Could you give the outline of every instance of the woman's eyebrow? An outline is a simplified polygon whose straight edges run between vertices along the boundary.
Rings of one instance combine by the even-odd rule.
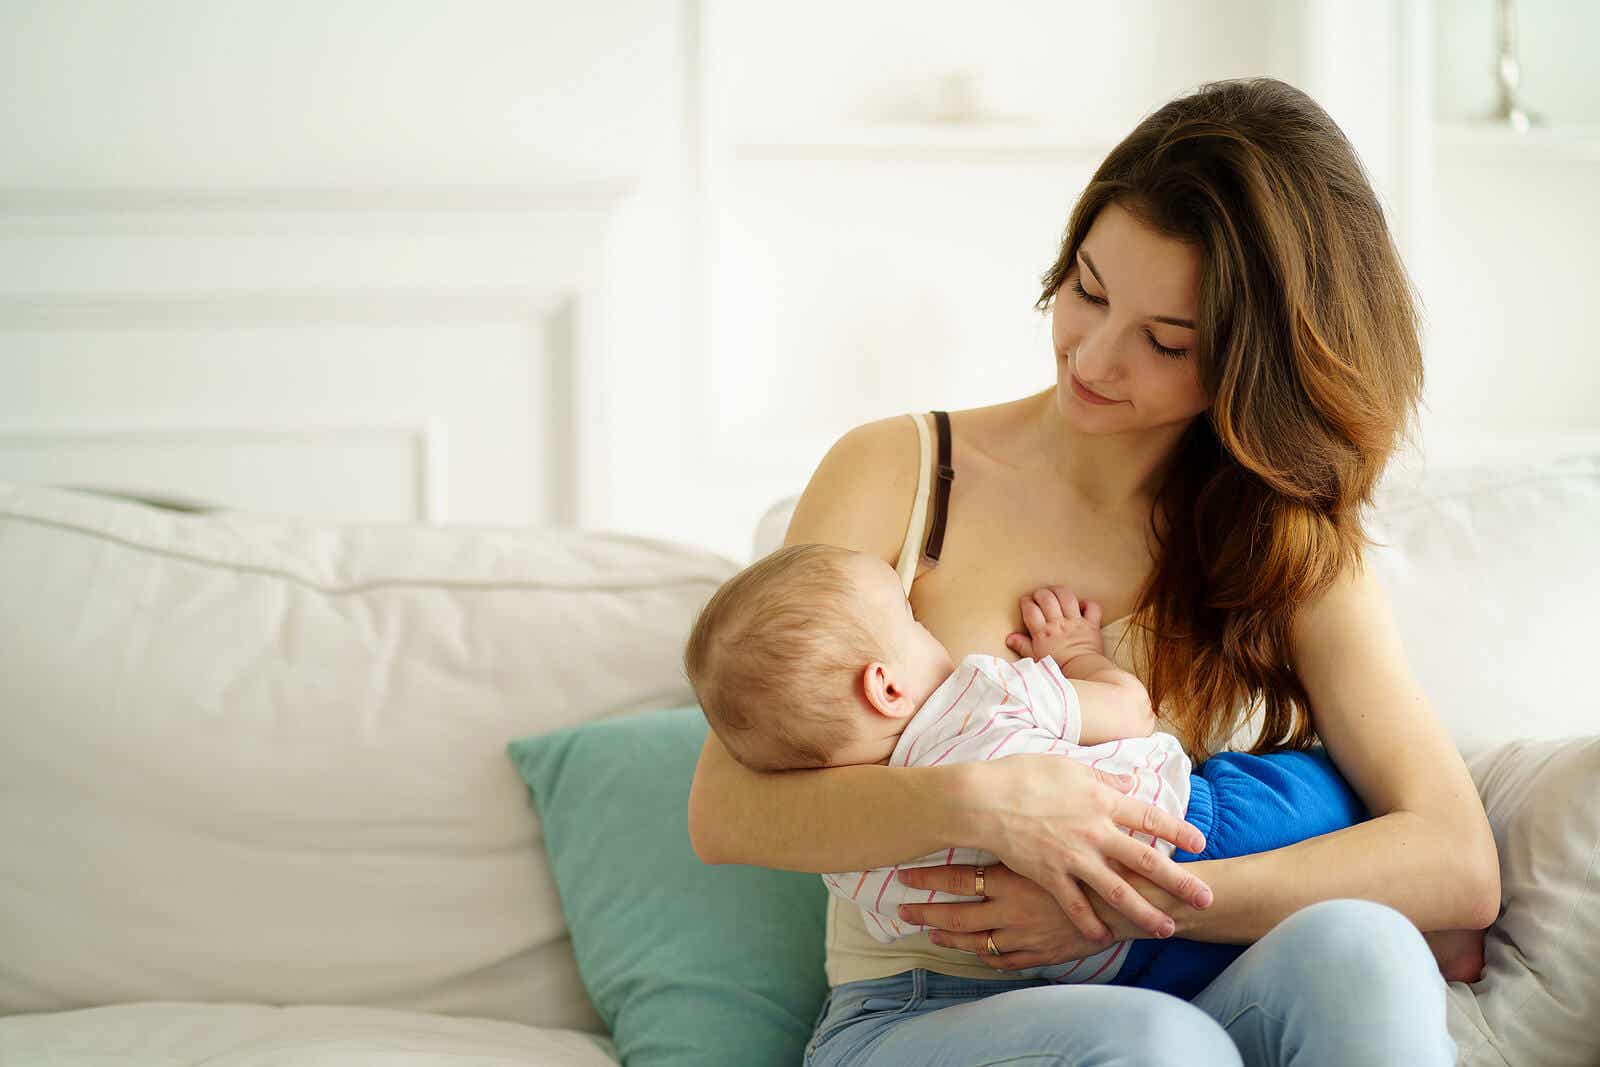
[[[1173,325],[1193,330],[1197,328],[1192,320],[1169,316],[1152,316],[1152,321]],[[1088,253],[1080,247],[1078,254],[1102,288],[1109,291],[1109,287],[1105,284]]]

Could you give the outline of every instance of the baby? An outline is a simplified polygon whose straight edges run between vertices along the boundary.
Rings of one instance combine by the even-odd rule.
[[[943,645],[914,618],[895,570],[881,559],[833,546],[795,544],[761,559],[725,583],[700,612],[685,651],[685,668],[711,728],[735,759],[754,769],[768,771],[871,763],[907,767],[997,758],[1022,752],[1055,752],[1135,782],[1129,794],[1186,818],[1208,837],[1205,852],[1191,855],[1145,833],[1133,835],[1180,861],[1265,851],[1353,824],[1368,817],[1359,800],[1321,752],[1281,752],[1265,757],[1220,752],[1195,773],[1177,738],[1155,730],[1156,721],[1144,685],[1103,655],[1100,607],[1057,587],[1037,590],[1023,613],[1028,635],[1010,638],[1021,661],[974,653],[957,666]],[[1122,941],[1082,961],[1007,972],[1059,982],[1138,985],[1192,998],[1246,947],[1175,940]],[[823,874],[828,891],[860,907],[869,934],[885,943],[929,928],[899,919],[899,904],[984,899],[905,887],[896,876],[900,868],[946,864],[994,865],[998,857],[979,849],[955,846],[891,868]],[[1461,940],[1451,935],[1428,935],[1447,977],[1465,978]]]

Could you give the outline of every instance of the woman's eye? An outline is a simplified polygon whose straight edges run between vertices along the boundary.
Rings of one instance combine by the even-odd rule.
[[[1157,352],[1167,357],[1176,359],[1184,357],[1186,353],[1186,349],[1178,348],[1169,348],[1160,344],[1152,335],[1146,334],[1149,342]]]
[[[1082,287],[1081,278],[1073,278],[1070,287],[1079,298],[1091,304],[1098,306],[1106,306],[1108,302],[1103,298],[1090,294]],[[1177,348],[1170,348],[1160,344],[1147,330],[1147,338],[1152,347],[1159,353],[1164,356],[1175,359],[1183,358],[1186,354],[1187,349]]]
[[[1072,290],[1082,299],[1090,304],[1099,305],[1103,305],[1107,302],[1102,298],[1091,295],[1084,289],[1081,283],[1081,278],[1075,278],[1071,284]]]

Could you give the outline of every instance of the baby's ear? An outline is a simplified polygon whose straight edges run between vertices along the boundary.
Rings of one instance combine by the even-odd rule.
[[[891,685],[886,665],[878,660],[865,665],[858,678],[862,694],[871,706],[880,713],[887,714],[892,709],[893,700],[889,692]]]

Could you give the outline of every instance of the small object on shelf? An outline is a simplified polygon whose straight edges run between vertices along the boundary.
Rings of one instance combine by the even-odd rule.
[[[970,70],[959,70],[946,73],[937,80],[931,117],[933,121],[944,123],[961,123],[981,121],[986,115],[987,108],[984,102],[979,72]]]
[[[1516,52],[1515,14],[1512,0],[1497,0],[1499,39],[1499,52],[1496,68],[1499,97],[1499,107],[1487,117],[1489,121],[1508,125],[1518,133],[1527,133],[1532,126],[1540,124],[1542,120],[1524,109],[1516,96],[1520,85],[1520,66]]]

